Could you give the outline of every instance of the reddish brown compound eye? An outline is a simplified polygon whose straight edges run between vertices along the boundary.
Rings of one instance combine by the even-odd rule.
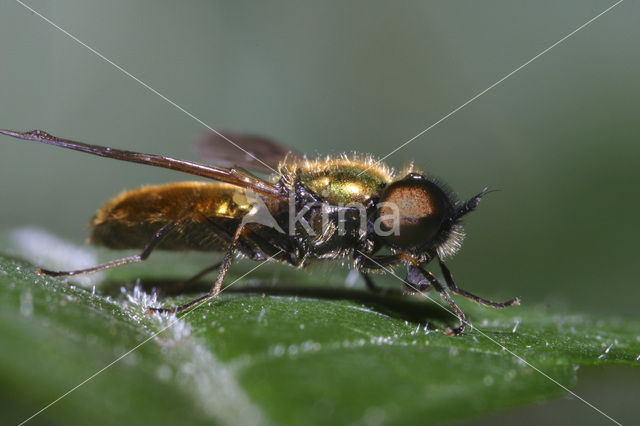
[[[391,183],[384,191],[380,200],[381,204],[378,215],[380,234],[388,244],[396,248],[407,249],[423,247],[436,238],[449,211],[451,203],[445,191],[435,183],[425,179],[410,176],[404,179]]]

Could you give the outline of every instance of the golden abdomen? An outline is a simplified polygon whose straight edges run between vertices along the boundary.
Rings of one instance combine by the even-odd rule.
[[[181,220],[180,225],[163,239],[158,248],[173,250],[222,250],[228,245],[224,233],[233,235],[235,228],[244,215],[248,213],[251,207],[242,188],[229,184],[213,182],[179,182],[169,184],[148,186],[124,192],[109,201],[97,211],[91,222],[93,230],[89,239],[91,243],[117,249],[145,247],[162,227],[176,221]]]

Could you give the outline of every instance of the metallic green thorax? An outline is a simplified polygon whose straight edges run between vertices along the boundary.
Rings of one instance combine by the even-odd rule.
[[[346,205],[352,203],[363,203],[372,197],[378,195],[390,179],[390,175],[379,169],[375,168],[367,169],[370,165],[363,161],[343,160],[332,160],[313,164],[298,170],[298,176],[300,180],[308,189],[321,196],[330,204],[339,205]]]

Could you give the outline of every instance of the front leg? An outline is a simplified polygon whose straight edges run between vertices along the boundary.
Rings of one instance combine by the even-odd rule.
[[[413,263],[409,268],[407,279],[403,280],[405,288],[407,286],[415,292],[423,292],[428,291],[434,288],[439,292],[441,296],[450,306],[460,322],[459,328],[454,329],[448,328],[444,331],[448,335],[453,336],[462,334],[468,322],[463,312],[456,304],[442,285],[433,274],[427,271],[416,263]],[[361,267],[369,265],[372,265],[371,269],[382,269],[389,272],[388,268],[384,265],[392,265],[397,262],[403,260],[403,253],[389,256],[384,256],[370,257],[363,253],[357,250],[358,256],[356,256],[356,265]],[[425,279],[426,283],[421,279]]]
[[[439,263],[445,279],[449,289],[455,293],[465,297],[479,304],[491,307],[498,308],[504,308],[510,306],[519,306],[520,302],[519,298],[514,298],[505,302],[495,302],[481,298],[470,293],[458,287],[457,287],[450,271],[443,262],[439,258]]]
[[[419,266],[410,266],[410,275],[412,270],[415,270],[413,277],[421,276],[429,282],[428,289],[434,288],[439,292],[441,296],[449,305],[453,311],[454,314],[458,317],[460,324],[458,328],[455,329],[447,328],[444,333],[451,336],[456,336],[462,334],[464,331],[468,322],[464,313],[453,300],[447,291],[432,273]],[[416,291],[419,288],[415,287]]]
[[[403,283],[403,291],[408,294],[426,293],[434,289],[433,285],[422,273],[419,269],[411,265],[408,269],[407,276]]]

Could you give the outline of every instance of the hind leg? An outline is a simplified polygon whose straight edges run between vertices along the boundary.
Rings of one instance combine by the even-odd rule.
[[[120,266],[133,263],[137,263],[146,260],[151,253],[164,238],[169,233],[186,220],[186,218],[181,218],[164,226],[159,230],[158,230],[152,239],[142,251],[142,252],[136,255],[118,259],[105,263],[88,268],[68,271],[55,271],[39,268],[36,273],[43,275],[56,276],[70,276],[93,273],[102,270]]]

